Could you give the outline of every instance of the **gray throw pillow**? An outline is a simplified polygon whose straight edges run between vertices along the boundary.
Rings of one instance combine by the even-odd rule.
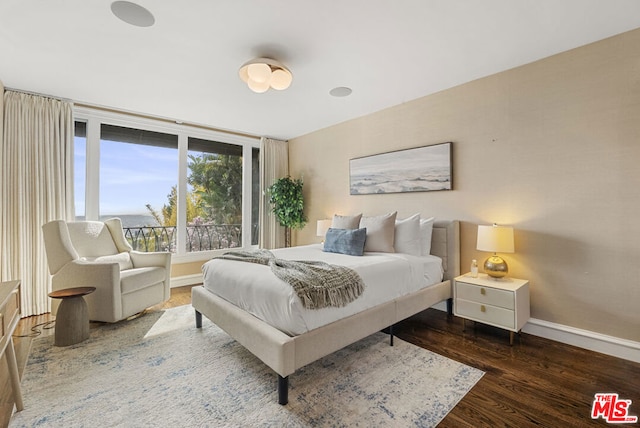
[[[355,229],[359,228],[359,224],[362,216],[361,212],[360,214],[350,216],[346,216],[335,214],[333,218],[331,227],[337,229]]]
[[[386,252],[391,253],[395,252],[394,245],[395,227],[395,223],[397,212],[393,212],[388,214],[374,217],[362,217],[360,221],[360,228],[367,228],[367,233],[365,251],[370,252]]]
[[[326,234],[323,251],[356,256],[362,256],[364,252],[364,248],[366,239],[366,228],[356,229],[343,229],[329,228]]]

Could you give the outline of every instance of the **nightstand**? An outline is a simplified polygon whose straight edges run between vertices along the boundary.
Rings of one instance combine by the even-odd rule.
[[[495,279],[485,274],[479,274],[477,278],[472,278],[469,273],[455,278],[453,290],[454,298],[454,315],[458,316],[463,318],[463,326],[466,319],[505,329],[510,331],[510,342],[512,346],[514,334],[520,331],[530,316],[529,284],[527,280],[512,278],[505,278]]]

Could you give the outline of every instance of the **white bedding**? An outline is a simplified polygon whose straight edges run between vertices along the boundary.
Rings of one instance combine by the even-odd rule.
[[[358,272],[365,284],[365,290],[359,298],[344,307],[337,308],[333,307],[311,310],[305,308],[291,286],[276,277],[268,266],[244,262],[216,259],[212,259],[203,265],[204,281],[205,288],[289,335],[298,335],[375,306],[382,303],[442,281],[443,272],[441,258],[434,256],[415,256],[399,253],[366,253],[362,257],[323,252],[321,243],[291,248],[272,250],[276,257],[291,260],[320,260],[332,264],[347,266]]]

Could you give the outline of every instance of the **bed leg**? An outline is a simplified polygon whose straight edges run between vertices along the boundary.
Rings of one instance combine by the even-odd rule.
[[[288,375],[287,377],[283,377],[279,375],[278,376],[278,403],[281,405],[286,405],[288,402]]]
[[[390,341],[390,346],[394,346],[394,332],[393,328],[394,326],[393,324],[389,327]]]
[[[446,302],[447,312],[448,316],[452,316],[453,314],[453,300],[452,298],[448,298]]]
[[[195,310],[195,318],[196,328],[201,328],[202,326],[202,315],[199,311]]]

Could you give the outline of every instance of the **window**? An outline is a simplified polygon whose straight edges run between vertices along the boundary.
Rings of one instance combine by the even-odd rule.
[[[119,216],[127,226],[158,225],[175,225],[175,218],[163,218],[161,209],[164,204],[171,203],[167,199],[177,186],[178,178],[178,136],[101,124],[99,180],[100,184],[100,218]]]
[[[187,212],[187,251],[210,250],[224,248],[233,248],[242,246],[242,188],[243,170],[242,147],[234,145],[193,138],[188,138],[188,169],[186,202]]]
[[[137,251],[171,251],[176,255],[173,259],[178,262],[209,257],[210,253],[221,249],[247,247],[258,243],[259,151],[257,139],[125,115],[80,108],[76,111],[75,174],[76,217],[92,220],[121,217],[126,238]]]

